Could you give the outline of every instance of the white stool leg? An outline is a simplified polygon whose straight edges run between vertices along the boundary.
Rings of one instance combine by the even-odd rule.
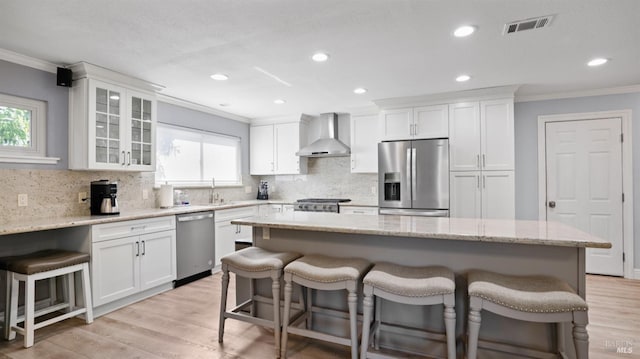
[[[24,319],[24,347],[28,348],[34,345],[34,334],[35,294],[35,280],[30,276],[26,276],[25,285],[25,301],[24,306],[25,310]]]
[[[273,307],[274,337],[275,343],[274,343],[276,353],[275,354],[276,358],[280,358],[280,337],[281,335],[280,318],[280,271],[274,270],[272,276],[272,285]]]
[[[475,297],[470,297],[470,307],[468,321],[468,348],[467,359],[476,359],[477,353],[479,331],[481,323],[481,316],[480,312],[482,308],[482,299]]]
[[[92,301],[90,279],[89,268],[88,263],[83,263],[81,272],[82,276],[83,298],[84,305],[86,310],[85,316],[85,320],[87,324],[93,323],[93,306]],[[70,301],[73,300],[75,306],[75,291],[70,294]],[[74,275],[73,273],[69,275],[70,279],[69,281],[71,287],[71,283],[74,282]]]
[[[49,306],[53,306],[57,300],[57,282],[56,277],[52,277],[50,278],[49,279]]]
[[[11,332],[10,330],[11,324],[11,305],[12,283],[12,279],[11,272],[7,271],[5,273],[5,298],[4,321],[4,339],[9,340],[9,336]]]
[[[284,300],[284,308],[282,328],[282,334],[281,351],[280,358],[286,359],[287,349],[288,333],[288,329],[290,314],[290,310],[292,291],[292,278],[290,274],[285,274]]]
[[[221,343],[223,342],[225,318],[226,308],[227,296],[229,281],[229,277],[228,266],[223,263],[222,266],[222,277],[221,298],[219,316],[219,327],[218,329],[219,333],[218,342]]]
[[[373,296],[372,292],[373,290],[371,286],[365,284],[363,290],[364,294],[363,305],[363,316],[362,329],[361,350],[360,359],[367,359],[367,353],[369,345],[370,328],[371,324],[371,318],[373,310]]]
[[[73,311],[76,305],[75,300],[75,277],[74,273],[70,273],[65,275],[63,281],[64,292],[66,297],[65,299],[69,305],[68,311]],[[83,285],[84,287],[84,282]]]
[[[586,329],[586,326],[588,323],[587,311],[574,311],[573,328],[573,339],[575,347],[576,355],[577,359],[587,359],[589,354],[588,350],[589,338],[588,333]]]
[[[19,281],[16,276],[14,272],[7,271],[7,298],[6,309],[5,317],[9,319],[5,321],[5,339],[9,340],[13,340],[16,336],[16,332],[12,330],[12,326],[16,325],[17,319],[18,306],[19,288]]]
[[[255,292],[255,286],[256,284],[255,279],[250,279],[249,292],[250,290],[249,297],[251,301],[249,307],[249,311],[250,315],[255,317],[257,312],[256,309],[256,301],[254,300]],[[236,274],[236,279],[237,277],[237,272]]]
[[[351,345],[352,359],[358,359],[358,348],[357,325],[357,295],[354,289],[348,288],[348,304],[350,320],[350,327]]]
[[[307,297],[306,316],[307,314],[306,321],[306,329],[312,330],[310,329],[314,328],[312,327],[313,323],[313,316],[312,305],[313,307],[312,301],[313,289],[308,287],[306,289]]]
[[[559,322],[557,323],[556,324],[556,331],[557,349],[558,353],[565,353],[565,334],[564,330],[565,330],[564,324],[563,322]]]
[[[375,315],[374,320],[376,324],[376,328],[375,332],[373,336],[374,348],[379,351],[379,339],[381,323],[381,306],[382,300],[380,297],[376,297],[375,310]]]
[[[455,299],[453,294],[449,294],[444,296],[444,316],[446,335],[447,339],[447,343],[448,359],[456,359],[455,327],[456,321],[456,315],[454,307],[454,303]]]

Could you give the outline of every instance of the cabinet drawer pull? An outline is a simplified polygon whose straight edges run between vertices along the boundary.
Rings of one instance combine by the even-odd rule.
[[[142,255],[144,256],[146,253],[146,245],[145,241],[142,241]]]
[[[134,242],[136,243],[136,256],[137,258],[140,254],[140,245],[139,241]]]
[[[139,230],[137,229],[141,230],[145,230],[146,226],[147,225],[143,225],[139,226],[132,226],[130,230],[132,231]]]

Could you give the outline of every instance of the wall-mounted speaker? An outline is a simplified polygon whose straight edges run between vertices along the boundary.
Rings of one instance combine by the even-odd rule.
[[[58,67],[57,70],[57,85],[59,86],[68,87],[72,87],[72,71],[69,69]]]

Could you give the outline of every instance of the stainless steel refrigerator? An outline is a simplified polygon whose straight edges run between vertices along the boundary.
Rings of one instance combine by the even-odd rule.
[[[381,142],[378,146],[379,200],[379,214],[396,214],[422,216],[449,217],[449,139],[429,139],[422,140]]]

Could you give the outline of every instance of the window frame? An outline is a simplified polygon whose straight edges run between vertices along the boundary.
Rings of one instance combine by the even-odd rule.
[[[30,163],[55,164],[60,158],[46,157],[47,141],[47,135],[46,131],[47,123],[47,104],[45,101],[32,99],[0,93],[0,106],[29,110],[31,113],[30,147],[10,146],[4,146],[0,145],[0,162],[19,163]]]
[[[178,188],[211,188],[213,184],[216,187],[242,187],[242,152],[241,137],[184,126],[166,123],[158,122],[156,126],[156,167],[154,183],[156,187],[166,183],[170,184]],[[157,167],[160,163],[160,157],[158,153],[159,148],[158,137],[163,128],[167,128],[175,130],[184,131],[200,136],[218,137],[228,140],[232,140],[237,142],[236,164],[237,171],[236,176],[236,181],[232,182],[221,182],[209,180],[204,179],[191,181],[175,181],[160,179],[157,178]],[[204,169],[204,156],[202,156],[203,144],[207,142],[200,139],[200,158],[198,162],[201,176]]]

